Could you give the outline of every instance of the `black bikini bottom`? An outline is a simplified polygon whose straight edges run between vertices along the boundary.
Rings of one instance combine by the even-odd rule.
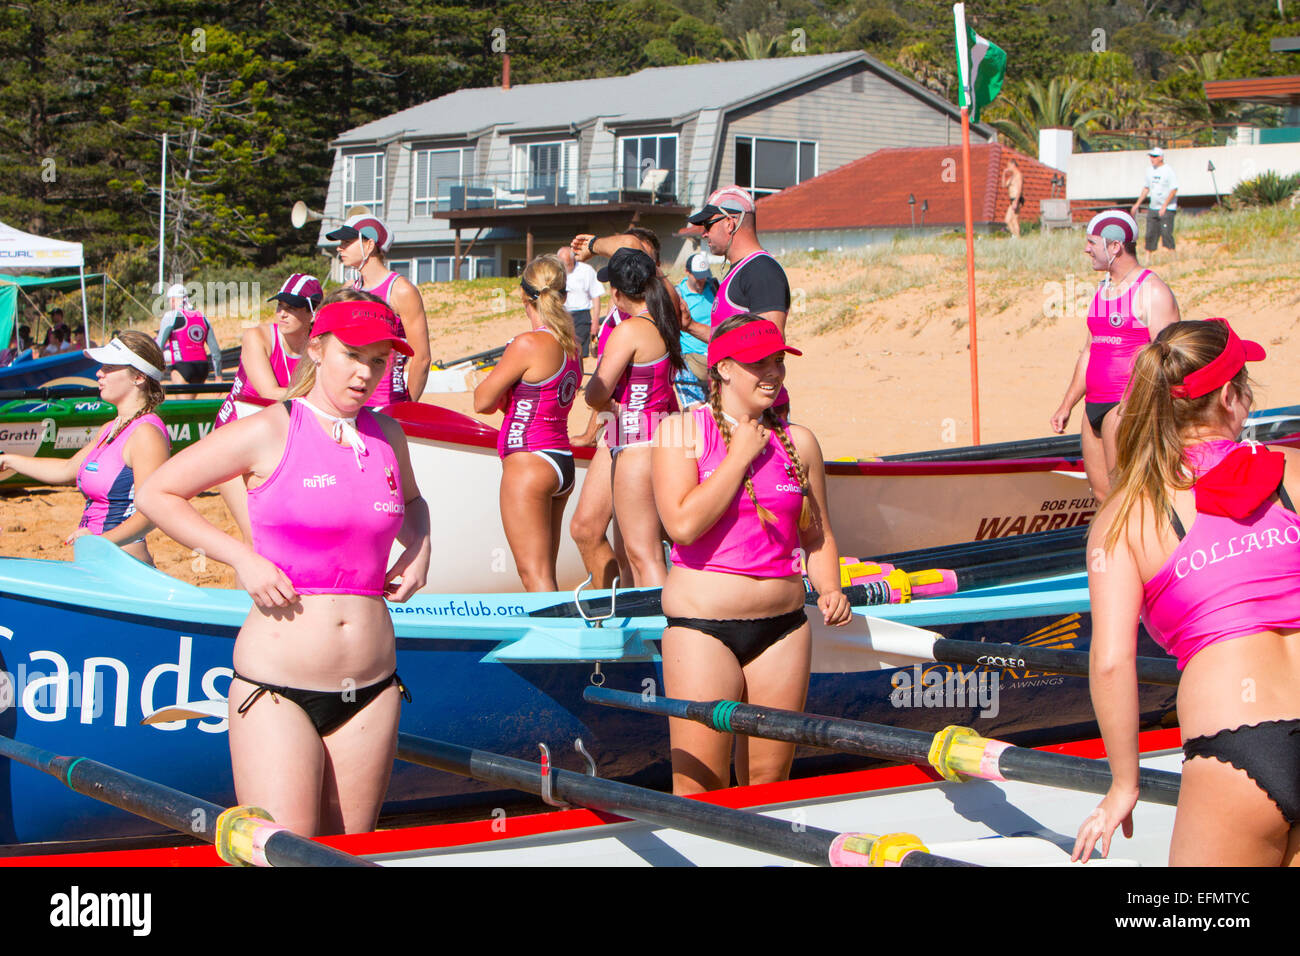
[[[409,703],[412,698],[396,672],[389,677],[367,687],[336,691],[316,691],[269,684],[250,679],[236,672],[233,676],[255,686],[237,710],[238,715],[246,713],[263,694],[270,693],[273,699],[282,697],[298,705],[306,714],[323,738],[344,725],[391,685],[396,684],[404,700]]]
[[[1097,403],[1085,402],[1085,414],[1095,435],[1100,437],[1103,421],[1106,415],[1120,403],[1118,402],[1103,402]]]
[[[800,628],[807,620],[806,610],[802,607],[785,614],[774,617],[751,619],[704,619],[667,617],[668,627],[682,627],[702,632],[720,641],[731,650],[742,667],[753,661],[772,645]]]
[[[1219,760],[1245,772],[1277,806],[1288,823],[1293,826],[1300,822],[1300,719],[1269,721],[1220,731],[1212,735],[1189,739],[1183,746],[1185,758],[1207,757]]]

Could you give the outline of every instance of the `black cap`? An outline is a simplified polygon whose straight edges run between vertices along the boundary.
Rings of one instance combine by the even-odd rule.
[[[628,247],[624,247],[615,251],[606,265],[599,270],[597,277],[600,282],[609,282],[611,286],[624,294],[638,299],[644,296],[645,288],[658,271],[652,258],[641,250]]]

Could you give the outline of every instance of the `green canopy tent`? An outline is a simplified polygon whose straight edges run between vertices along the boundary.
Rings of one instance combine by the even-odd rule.
[[[102,298],[101,335],[106,324],[106,275],[92,274],[56,277],[38,276],[0,275],[0,344],[7,348],[17,319],[17,308],[20,289],[24,291],[39,288],[58,290],[76,288],[83,282],[87,285],[101,284],[103,294]]]

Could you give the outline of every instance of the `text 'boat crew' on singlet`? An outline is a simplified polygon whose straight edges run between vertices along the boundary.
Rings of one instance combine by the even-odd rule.
[[[582,373],[580,360],[567,354],[561,368],[540,383],[530,383],[521,379],[512,386],[504,420],[500,429],[497,446],[499,456],[503,459],[512,453],[549,450],[571,452],[567,423]]]
[[[262,398],[247,378],[243,362],[241,358],[231,390],[222,403],[217,412],[214,427],[219,427],[236,419],[236,402]],[[300,357],[288,355],[278,323],[273,323],[273,344],[269,359],[271,368],[277,384],[282,387],[288,386]]]
[[[798,472],[774,430],[769,436],[767,447],[751,462],[748,470],[758,502],[775,516],[775,523],[763,524],[743,483],[717,522],[690,544],[675,544],[671,554],[672,563],[683,568],[745,575],[763,578],[782,578],[802,573],[803,567],[798,525],[803,499]],[[725,459],[728,449],[709,407],[705,406],[693,411],[701,445],[697,466],[700,483],[712,475]]]
[[[673,383],[675,372],[669,355],[666,351],[661,358],[649,363],[629,363],[613,390],[612,399],[616,407],[615,433],[609,443],[612,452],[629,446],[649,443],[663,417],[679,410]],[[637,317],[647,317],[649,313],[642,313]]]
[[[1091,341],[1086,378],[1085,402],[1096,404],[1122,401],[1137,354],[1151,342],[1149,327],[1137,321],[1132,301],[1151,271],[1144,269],[1133,283],[1118,297],[1109,300],[1103,294],[1109,284],[1103,283],[1092,300],[1087,320]]]
[[[146,425],[158,428],[171,450],[166,426],[158,415],[150,413],[136,419],[126,426],[112,441],[99,444],[81,464],[77,477],[77,487],[87,499],[79,527],[88,529],[92,534],[100,535],[116,527],[135,513],[133,469],[125,464],[122,455],[128,440],[136,428]],[[111,434],[112,422],[104,430],[105,439]]]
[[[390,351],[385,373],[366,404],[371,407],[379,407],[398,402],[412,400],[407,387],[404,371],[408,357],[394,349]],[[372,294],[380,298],[392,308],[390,297],[394,283],[399,276],[398,272],[391,272],[373,288],[365,288],[360,277],[354,283],[354,289]],[[405,341],[407,336],[401,320],[394,309],[394,319],[391,328],[394,334]]]
[[[1185,456],[1196,477],[1197,517],[1167,561],[1143,587],[1142,618],[1154,640],[1176,658],[1181,670],[1199,650],[1218,642],[1265,631],[1300,628],[1300,516],[1273,499],[1285,470],[1285,456],[1258,446],[1219,439],[1188,446]]]
[[[290,404],[290,421],[283,455],[274,472],[262,484],[248,489],[248,505],[254,550],[283,571],[299,594],[335,593],[382,596],[391,548],[404,520],[405,504],[398,460],[372,413],[362,408],[355,425],[361,444],[340,444],[324,429],[304,399],[294,399]]]

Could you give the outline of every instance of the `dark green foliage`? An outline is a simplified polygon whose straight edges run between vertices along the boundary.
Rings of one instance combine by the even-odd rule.
[[[1282,175],[1272,170],[1268,170],[1251,179],[1239,183],[1233,190],[1232,197],[1235,204],[1246,206],[1264,206],[1275,205],[1289,199],[1300,187],[1300,174]]]
[[[107,264],[132,283],[152,283],[156,275],[160,136],[169,135],[168,273],[235,267],[262,270],[290,256],[313,256],[312,231],[293,231],[286,212],[296,198],[321,209],[333,160],[330,143],[348,129],[454,91],[499,84],[503,59],[493,35],[503,36],[516,84],[631,73],[640,68],[720,59],[864,49],[944,96],[955,96],[951,0],[411,0],[397,5],[345,0],[142,0],[130,5],[109,0],[17,0],[0,9],[0,177],[0,219],[22,229],[85,243],[92,268]],[[1300,56],[1269,51],[1269,38],[1300,34],[1295,4],[1284,4],[1290,21],[1279,17],[1275,0],[976,0],[967,6],[974,27],[1008,51],[1007,92],[987,114],[1033,133],[1054,82],[1061,93],[1078,81],[1066,120],[1102,146],[1125,142],[1115,129],[1260,119],[1239,105],[1208,102],[1201,85],[1206,79],[1300,73]]]

